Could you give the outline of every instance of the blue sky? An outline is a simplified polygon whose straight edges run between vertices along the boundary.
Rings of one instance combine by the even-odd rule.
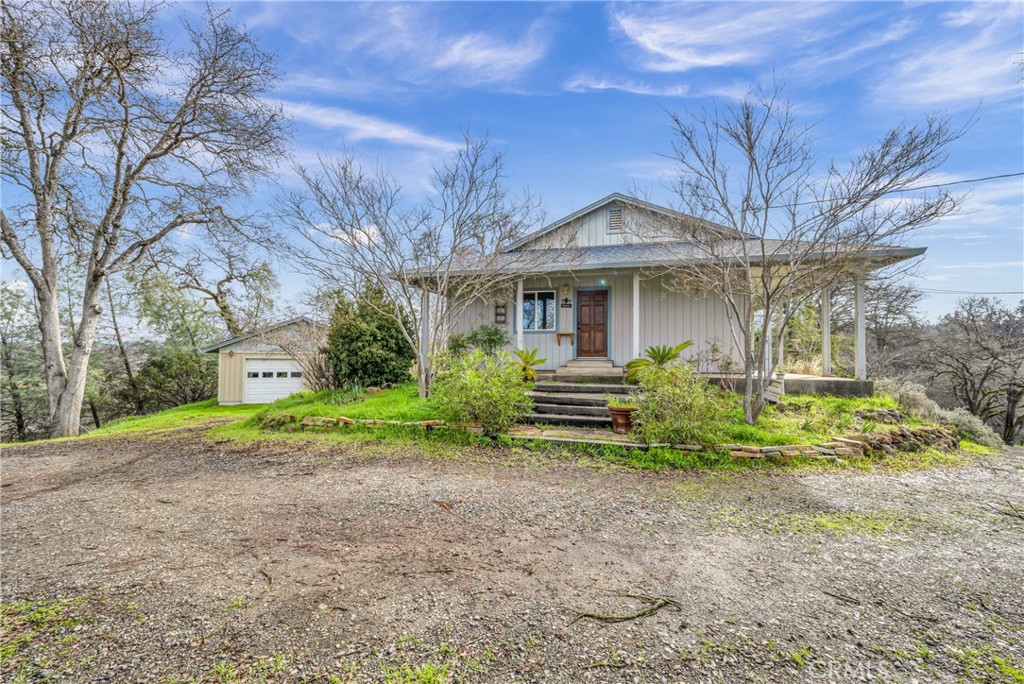
[[[957,125],[973,121],[968,133],[951,148],[949,162],[928,182],[947,182],[1024,171],[1024,3],[683,3],[442,3],[242,2],[226,5],[277,58],[281,81],[272,96],[292,119],[292,160],[282,159],[276,184],[293,185],[292,163],[315,163],[318,154],[348,151],[391,170],[415,199],[427,192],[430,168],[458,145],[463,131],[488,132],[506,155],[509,184],[538,193],[553,220],[612,192],[644,187],[653,200],[671,204],[671,135],[667,110],[680,112],[742,97],[753,82],[777,79],[786,84],[802,118],[817,123],[816,134],[822,158],[848,159],[892,126],[936,112],[947,112]],[[915,242],[930,248],[916,284],[927,289],[971,292],[1024,291],[1024,179],[1017,177],[957,187],[968,194],[962,211],[923,231]],[[168,38],[181,37],[181,16],[202,12],[202,3],[169,5],[163,15]],[[931,317],[952,309],[959,294],[930,293],[923,309]],[[301,276],[282,271],[287,299],[306,287]],[[272,184],[258,193],[257,203],[272,195]]]
[[[846,160],[895,124],[947,111],[959,125],[974,119],[969,132],[951,149],[948,164],[929,181],[944,182],[1024,171],[1024,3],[758,3],[678,4],[526,3],[382,4],[273,2],[233,4],[234,15],[277,55],[282,78],[276,97],[294,121],[294,155],[299,162],[313,162],[318,154],[346,150],[390,169],[413,195],[424,192],[431,167],[457,144],[462,130],[487,131],[506,154],[511,185],[526,186],[542,197],[550,218],[556,218],[608,194],[640,184],[656,200],[671,202],[672,162],[665,158],[671,143],[667,112],[707,106],[714,98],[737,99],[756,81],[782,80],[806,121],[815,121],[821,155]],[[1024,181],[1019,177],[957,187],[969,194],[961,212],[922,232],[916,242],[930,248],[916,284],[928,289],[971,291],[1024,291]],[[952,308],[959,295],[931,293],[924,308],[932,316]],[[285,167],[280,182],[293,183]]]

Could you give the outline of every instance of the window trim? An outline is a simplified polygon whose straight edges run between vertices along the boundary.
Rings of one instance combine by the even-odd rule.
[[[557,289],[538,289],[538,290],[523,291],[523,304],[524,308],[528,299],[532,298],[534,302],[534,308],[535,314],[534,319],[536,323],[537,295],[544,294],[552,294],[552,307],[554,311],[554,316],[553,327],[540,329],[526,327],[526,323],[525,312],[522,312],[523,330],[524,333],[540,334],[552,334],[558,331],[559,318]]]

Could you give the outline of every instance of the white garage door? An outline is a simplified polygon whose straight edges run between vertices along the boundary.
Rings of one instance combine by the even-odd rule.
[[[290,359],[247,359],[245,363],[245,403],[269,403],[281,398],[286,397],[303,389],[303,380],[301,368],[298,363]]]

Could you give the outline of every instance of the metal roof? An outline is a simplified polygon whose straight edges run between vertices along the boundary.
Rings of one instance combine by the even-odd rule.
[[[452,271],[452,275],[470,275],[486,272],[522,272],[526,274],[663,267],[706,261],[710,258],[690,241],[658,242],[586,247],[519,250],[467,261]],[[789,256],[783,249],[787,242],[779,240],[766,240],[762,241],[747,240],[750,261],[785,261]],[[857,250],[856,256],[865,259],[894,262],[920,256],[927,248],[905,247],[878,247],[870,250]],[[743,253],[741,240],[723,241],[723,245],[733,244],[735,257],[738,261]],[[429,279],[431,272],[425,271],[423,275]]]

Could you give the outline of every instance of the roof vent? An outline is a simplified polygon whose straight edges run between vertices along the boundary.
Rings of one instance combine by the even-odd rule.
[[[608,211],[608,231],[621,231],[623,227],[623,211],[621,207],[611,207]]]

